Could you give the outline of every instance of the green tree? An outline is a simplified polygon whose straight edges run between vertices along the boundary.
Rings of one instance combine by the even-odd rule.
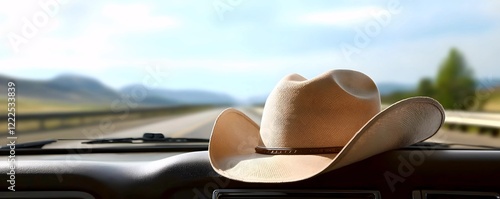
[[[435,89],[432,80],[429,78],[423,78],[419,83],[417,90],[417,95],[422,96],[436,97],[435,96]]]
[[[436,99],[442,104],[445,109],[456,109],[465,110],[475,105],[473,103],[475,92],[475,83],[472,70],[467,67],[465,60],[461,53],[456,48],[452,48],[449,53],[447,58],[444,61],[440,67],[436,81]]]

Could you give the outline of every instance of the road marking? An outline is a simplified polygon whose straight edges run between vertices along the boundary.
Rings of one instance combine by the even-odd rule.
[[[204,120],[202,121],[193,125],[191,125],[187,128],[182,129],[175,132],[171,134],[169,134],[169,137],[183,137],[184,135],[197,129],[204,125],[205,125],[214,120],[214,118],[210,118],[206,120]]]

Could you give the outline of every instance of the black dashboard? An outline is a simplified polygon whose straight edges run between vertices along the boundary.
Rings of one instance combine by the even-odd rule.
[[[221,198],[227,199],[240,198],[265,198],[269,199],[280,198],[499,198],[500,188],[500,150],[476,150],[454,149],[441,150],[403,149],[383,153],[354,164],[298,182],[267,184],[238,182],[221,177],[211,168],[206,151],[190,152],[150,152],[116,153],[51,154],[25,155],[17,157],[15,175],[15,193],[7,189],[10,185],[7,180],[2,180],[1,198],[128,198],[132,199],[143,198]],[[4,179],[8,178],[9,164],[6,155],[0,163],[0,172],[4,174]]]

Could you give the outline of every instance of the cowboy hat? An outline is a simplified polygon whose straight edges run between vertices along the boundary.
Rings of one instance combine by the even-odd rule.
[[[366,74],[351,70],[333,70],[308,80],[297,74],[288,75],[281,80],[269,95],[264,107],[260,127],[246,115],[236,109],[230,108],[223,111],[216,120],[212,132],[208,150],[210,162],[215,171],[221,175],[231,179],[247,182],[278,183],[298,181],[357,162],[377,154],[423,141],[436,133],[443,123],[445,115],[442,107],[436,100],[426,97],[416,97],[405,99],[393,104],[381,111],[380,95],[374,82]]]

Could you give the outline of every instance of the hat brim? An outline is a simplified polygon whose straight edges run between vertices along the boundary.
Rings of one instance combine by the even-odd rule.
[[[410,145],[424,140],[435,134],[439,129],[444,121],[445,115],[442,106],[433,99],[425,97],[415,97],[402,100],[390,106],[376,115],[359,130],[339,153],[302,155],[273,155],[259,154],[255,152],[255,146],[263,146],[259,131],[259,126],[247,116],[238,110],[230,108],[223,111],[217,119],[214,125],[209,145],[209,157],[211,165],[217,173],[228,178],[245,182],[277,183],[298,181],[312,177],[320,173],[336,169],[359,161],[380,153]]]

